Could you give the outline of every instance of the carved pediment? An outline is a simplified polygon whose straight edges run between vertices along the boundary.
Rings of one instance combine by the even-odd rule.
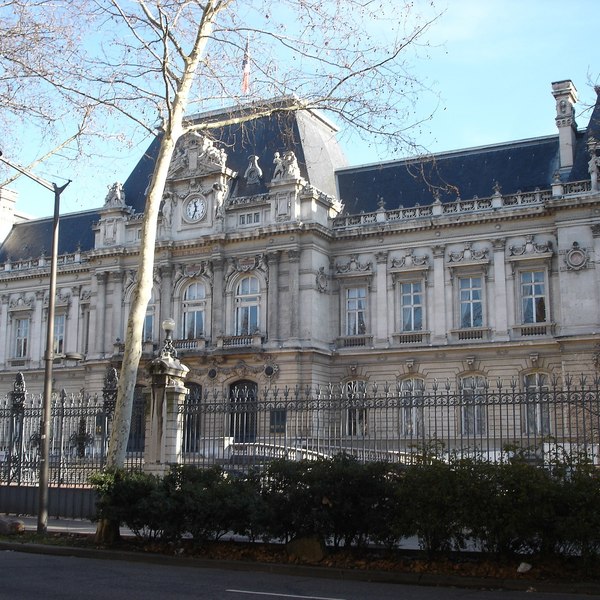
[[[32,310],[34,301],[33,297],[27,297],[23,295],[19,295],[19,296],[10,300],[9,305],[9,310]]]
[[[227,156],[225,151],[219,148],[209,139],[197,133],[193,132],[181,138],[177,144],[168,172],[168,177],[173,178],[196,177],[217,172],[221,172],[226,165]]]
[[[481,249],[475,249],[471,242],[466,242],[463,249],[456,251],[448,251],[448,263],[462,263],[469,264],[488,261],[489,249],[485,248]]]
[[[357,255],[352,255],[349,262],[345,263],[337,263],[335,266],[336,274],[341,275],[367,274],[371,274],[372,268],[372,262],[360,263]]]
[[[429,268],[429,256],[425,254],[416,256],[413,250],[408,250],[405,255],[399,258],[392,258],[391,263],[391,269],[408,270],[424,270]]]
[[[552,242],[536,242],[533,235],[528,235],[525,239],[525,243],[519,246],[509,246],[508,249],[510,256],[519,256],[536,255],[552,253]]]

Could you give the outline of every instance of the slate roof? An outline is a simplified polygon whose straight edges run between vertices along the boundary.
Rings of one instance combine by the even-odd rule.
[[[266,184],[271,180],[274,168],[273,159],[275,152],[293,151],[296,156],[301,175],[312,185],[331,196],[336,194],[334,170],[345,165],[346,161],[335,137],[336,130],[333,125],[311,112],[305,111],[292,112],[282,111],[241,123],[237,123],[209,130],[208,134],[218,147],[226,151],[228,168],[239,174],[230,192],[235,197],[262,194],[268,191]],[[160,140],[156,137],[123,186],[127,205],[131,206],[138,212],[144,212],[144,192],[149,182],[156,157]],[[250,155],[258,156],[258,163],[263,172],[260,183],[248,186],[243,176],[248,166]],[[200,115],[199,119],[205,122],[222,118],[223,112],[215,111],[206,115]],[[231,116],[235,117],[242,113],[258,109],[254,107],[234,112]],[[196,119],[191,115],[190,120]]]
[[[50,257],[52,244],[53,218],[49,217],[24,222],[14,225],[6,239],[0,248],[0,264],[9,260],[14,261],[27,260],[33,258],[39,258],[43,253],[46,257]],[[94,233],[91,225],[99,220],[99,215],[97,211],[88,211],[61,215],[59,225],[59,238],[58,251],[59,255],[73,253],[79,248],[83,251],[93,249],[94,245]]]
[[[437,192],[442,202],[491,196],[497,181],[503,194],[532,191],[536,188],[548,189],[559,166],[557,135],[437,154],[426,159],[412,159],[345,168],[345,160],[334,136],[335,128],[325,120],[307,111],[292,112],[282,111],[249,121],[211,129],[211,135],[217,146],[223,147],[227,154],[227,166],[239,175],[230,192],[236,197],[265,193],[273,172],[273,154],[293,150],[297,158],[301,174],[308,182],[328,194],[338,196],[345,203],[345,214],[376,211],[382,197],[387,209],[432,204]],[[42,253],[49,254],[51,245],[52,218],[33,220],[15,225],[0,248],[0,262],[38,258]],[[72,253],[79,247],[84,251],[94,248],[93,223],[100,218],[97,210],[61,215],[59,254]],[[144,211],[145,194],[161,140],[158,136],[152,142],[123,185],[127,204],[139,213]],[[570,181],[589,179],[587,142],[590,135],[600,141],[600,89],[587,129],[577,133],[574,164],[565,178]],[[242,179],[251,155],[256,155],[264,176],[259,183],[250,186]],[[214,112],[202,119],[219,119],[223,113]],[[255,105],[236,112],[257,110]]]
[[[540,188],[550,188],[553,174],[558,167],[558,136],[547,137],[481,148],[439,154],[427,159],[416,159],[377,164],[341,170],[337,173],[340,198],[345,205],[345,213],[352,214],[377,211],[379,198],[383,198],[387,209],[433,204],[436,192],[442,202],[451,202],[458,198],[489,197],[494,193],[494,187],[497,181],[503,194],[509,194],[520,190],[525,192]]]
[[[466,200],[476,197],[489,197],[494,193],[495,181],[499,183],[502,194],[512,194],[518,191],[527,192],[537,189],[549,189],[559,165],[559,143],[557,135],[437,154],[431,157],[404,160],[353,167],[337,170],[338,196],[345,205],[344,212],[349,215],[377,211],[380,198],[384,200],[386,209],[433,204],[437,192],[442,202],[453,202],[459,197]],[[600,141],[600,99],[599,95],[587,129],[577,133],[573,167],[566,176],[567,181],[589,180],[587,141],[590,134]]]

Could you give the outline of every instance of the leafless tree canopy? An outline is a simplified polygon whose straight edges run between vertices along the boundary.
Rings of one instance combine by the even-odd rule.
[[[292,98],[284,104],[287,110],[301,106],[326,110],[370,139],[383,141],[395,148],[411,145],[412,107],[422,87],[411,73],[412,58],[430,22],[414,14],[413,3],[376,0],[89,0],[0,0],[0,59],[3,67],[0,92],[5,108],[2,117],[7,125],[11,119],[33,119],[55,133],[55,144],[64,144],[66,123],[74,119],[85,134],[116,132],[125,121],[151,132],[160,127],[163,133],[153,175],[147,193],[137,277],[125,335],[125,345],[108,459],[110,467],[124,464],[134,390],[140,358],[143,320],[150,296],[158,211],[175,145],[180,136],[196,124],[185,118],[186,113],[253,102],[253,115],[274,110],[268,100],[278,97]],[[252,82],[242,93],[242,63],[249,64]],[[213,128],[232,122],[233,114],[210,124]]]
[[[296,96],[309,106],[325,109],[339,122],[363,133],[370,142],[383,141],[395,150],[414,144],[411,135],[417,120],[414,105],[423,88],[415,74],[415,58],[426,45],[424,35],[433,17],[420,16],[411,2],[355,0],[216,0],[211,2],[196,0],[0,0],[0,97],[3,107],[0,116],[4,130],[17,131],[19,122],[35,120],[49,141],[45,152],[74,134],[85,120],[85,134],[113,135],[132,126],[122,119],[132,120],[140,127],[153,131],[157,125],[169,127],[171,103],[189,60],[202,19],[213,14],[215,23],[189,93],[188,112],[284,96]],[[241,94],[242,64],[246,43],[249,48],[251,80],[249,95]]]

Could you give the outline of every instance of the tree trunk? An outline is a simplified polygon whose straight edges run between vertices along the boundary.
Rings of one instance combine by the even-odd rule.
[[[217,14],[226,4],[209,1],[204,10],[203,18],[199,24],[194,46],[189,56],[183,73],[178,82],[177,89],[165,120],[160,147],[152,179],[149,187],[145,206],[137,274],[126,332],[123,359],[118,386],[113,426],[107,457],[106,468],[112,469],[125,467],[127,445],[129,436],[137,373],[142,351],[142,338],[143,324],[152,289],[158,215],[170,165],[177,141],[184,132],[183,121],[190,91],[198,65],[202,57]],[[96,532],[96,542],[111,544],[119,537],[119,523],[101,519]],[[164,75],[167,80],[168,64],[163,64]]]

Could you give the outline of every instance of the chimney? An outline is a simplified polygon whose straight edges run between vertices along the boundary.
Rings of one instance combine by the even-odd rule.
[[[559,131],[560,170],[568,170],[572,167],[574,158],[577,125],[575,121],[575,113],[574,106],[577,101],[577,91],[571,80],[565,80],[552,83],[552,93],[556,100],[556,117],[555,121]]]

